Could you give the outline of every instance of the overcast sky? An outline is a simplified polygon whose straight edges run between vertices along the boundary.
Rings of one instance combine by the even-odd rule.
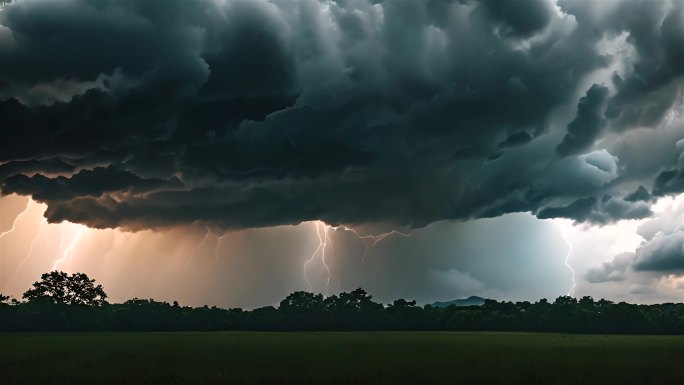
[[[294,289],[329,293],[362,286],[382,302],[403,296],[423,303],[472,295],[515,300],[588,295],[635,302],[681,301],[684,288],[684,129],[682,95],[684,72],[684,1],[319,0],[135,1],[17,0],[0,9],[0,220],[0,291],[18,296],[43,272],[53,269],[85,272],[102,282],[114,301],[137,296],[199,304],[251,307],[274,304]]]

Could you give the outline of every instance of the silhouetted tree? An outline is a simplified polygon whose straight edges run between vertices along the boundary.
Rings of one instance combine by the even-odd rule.
[[[279,309],[285,311],[310,312],[322,309],[324,299],[322,294],[317,294],[301,291],[297,291],[285,297],[280,303]]]
[[[417,326],[421,324],[421,308],[417,307],[415,300],[408,301],[404,299],[399,299],[394,301],[391,305],[386,308],[386,312],[390,317],[391,326],[392,325],[399,329],[406,330],[414,329]]]
[[[34,283],[32,288],[26,291],[21,297],[29,301],[33,301],[42,298],[49,298],[56,304],[76,305],[99,306],[106,303],[107,296],[101,285],[95,285],[95,280],[89,278],[85,273],[75,273],[71,275],[60,271],[52,271],[41,276],[41,280]]]
[[[346,310],[351,311],[357,311],[373,309],[377,309],[380,305],[372,301],[372,296],[367,293],[366,291],[361,288],[358,288],[349,293],[344,292],[339,295],[338,299],[338,303],[340,307]]]
[[[586,309],[593,309],[595,305],[595,303],[594,299],[590,296],[582,296],[578,302],[578,304],[582,307]]]

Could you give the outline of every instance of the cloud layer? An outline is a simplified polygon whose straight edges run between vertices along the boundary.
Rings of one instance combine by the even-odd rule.
[[[655,196],[684,192],[681,95],[684,66],[684,9],[680,2],[658,1],[529,1],[524,8],[503,1],[262,0],[137,2],[55,0],[16,0],[0,10],[0,182],[3,194],[29,195],[49,206],[45,214],[52,223],[66,220],[103,228],[145,229],[202,221],[223,228],[267,226],[320,219],[330,223],[385,223],[420,227],[439,220],[493,217],[512,212],[532,212],[541,218],[562,217],[597,223],[650,216],[650,205]]]

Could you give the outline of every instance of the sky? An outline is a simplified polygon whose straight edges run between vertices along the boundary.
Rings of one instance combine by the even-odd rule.
[[[684,120],[684,1],[490,0],[236,0],[158,1],[17,0],[2,3],[0,18],[0,292],[18,297],[46,271],[84,272],[102,284],[113,302],[137,297],[180,302],[184,304],[252,308],[276,304],[293,290],[306,290],[330,294],[362,287],[381,302],[403,297],[426,303],[476,295],[503,300],[533,300],[569,295],[643,303],[681,301],[684,294]]]

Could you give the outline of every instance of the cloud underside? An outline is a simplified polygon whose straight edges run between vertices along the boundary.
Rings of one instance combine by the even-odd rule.
[[[658,196],[684,192],[684,143],[681,139],[681,94],[684,69],[684,10],[680,2],[654,1],[527,1],[524,8],[507,1],[339,1],[284,0],[128,2],[19,0],[0,10],[0,184],[3,194],[18,193],[49,204],[45,215],[53,222],[66,220],[96,227],[153,228],[200,221],[226,228],[268,226],[320,219],[330,223],[386,223],[421,227],[437,220],[493,217],[513,212],[531,212],[542,218],[563,217],[596,224],[651,215],[650,204]]]

